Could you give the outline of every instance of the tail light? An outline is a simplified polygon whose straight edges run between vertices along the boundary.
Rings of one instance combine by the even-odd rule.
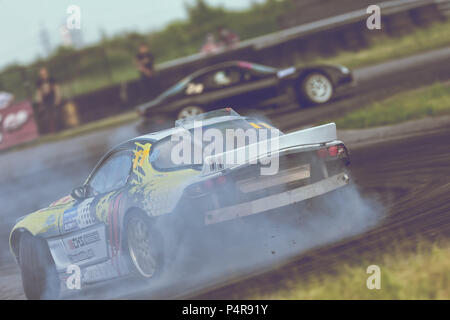
[[[328,148],[328,152],[329,156],[334,157],[338,155],[338,150],[339,150],[337,146],[332,146]]]
[[[227,178],[224,176],[218,176],[218,177],[211,179],[209,179],[203,182],[201,186],[205,189],[213,188],[211,187],[222,185],[226,183],[227,182]]]
[[[215,183],[218,185],[222,185],[226,183],[227,181],[226,177],[224,176],[220,176],[215,179]]]
[[[327,148],[322,148],[324,149],[317,150],[317,154],[319,158],[335,157],[343,155],[346,153],[345,148],[343,145],[338,145],[336,146],[331,146]]]

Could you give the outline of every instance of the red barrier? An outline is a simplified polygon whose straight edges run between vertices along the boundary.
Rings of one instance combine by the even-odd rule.
[[[0,110],[0,150],[19,144],[33,140],[39,137],[38,129],[31,104],[29,101],[23,101],[21,102],[15,103],[7,107]]]

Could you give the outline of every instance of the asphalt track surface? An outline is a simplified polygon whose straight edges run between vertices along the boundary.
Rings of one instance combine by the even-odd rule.
[[[382,248],[396,239],[407,239],[422,234],[428,236],[448,236],[450,217],[449,191],[450,129],[411,138],[353,149],[351,172],[354,183],[360,188],[363,195],[375,198],[382,204],[385,216],[377,226],[359,235],[325,245],[321,244],[318,248],[299,251],[275,262],[279,269],[274,270],[269,266],[225,278],[220,281],[208,281],[207,285],[189,284],[181,291],[177,287],[166,290],[160,295],[145,290],[133,293],[127,292],[119,295],[103,293],[115,291],[110,287],[98,286],[94,293],[82,297],[95,298],[124,297],[137,298],[160,298],[187,297],[218,298],[245,297],[246,288],[258,286],[269,291],[285,276],[294,271],[307,274],[316,270],[325,270],[342,261],[364,256],[376,248]],[[69,193],[74,186],[80,185],[98,160],[106,151],[118,143],[136,135],[134,123],[120,128],[110,129],[67,140],[4,154],[0,158],[1,177],[0,196],[2,207],[0,218],[0,298],[23,298],[19,272],[8,251],[7,243],[8,233],[16,218],[46,206],[53,201]],[[369,102],[381,99],[401,91],[440,81],[450,81],[450,47],[432,52],[356,70],[354,74],[359,84],[346,92],[338,100],[321,107],[302,109],[293,104],[274,109],[263,110],[262,114],[283,130],[287,131],[304,127],[363,106]],[[263,274],[229,285],[230,281],[257,274]]]

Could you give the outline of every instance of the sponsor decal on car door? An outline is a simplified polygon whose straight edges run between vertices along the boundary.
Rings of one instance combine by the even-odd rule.
[[[79,203],[68,209],[63,213],[61,231],[63,235],[62,240],[67,257],[70,263],[82,266],[93,263],[97,263],[108,258],[106,243],[106,232],[104,224],[96,224],[97,220],[91,211],[91,206],[94,198],[89,198]]]

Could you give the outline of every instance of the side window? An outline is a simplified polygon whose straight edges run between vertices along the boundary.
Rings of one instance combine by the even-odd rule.
[[[246,82],[252,81],[256,81],[264,78],[264,75],[254,72],[251,71],[253,70],[246,70],[244,71],[243,72],[243,80]]]
[[[239,84],[241,82],[242,74],[241,69],[234,67],[230,68],[226,68],[213,71],[206,74],[198,77],[194,79],[186,85],[185,93],[187,96],[200,94],[206,91],[216,90]]]
[[[238,84],[241,80],[241,71],[237,68],[227,68],[229,69],[218,70],[214,72],[210,73],[206,80],[206,86],[217,89],[226,87]]]
[[[104,193],[109,192],[122,187],[126,185],[129,176],[131,171],[132,165],[132,161],[131,152],[123,151],[112,155],[111,157],[107,159],[95,173],[93,177],[89,183],[91,195],[95,195]]]
[[[240,67],[242,74],[243,81],[254,81],[262,79],[273,76],[276,74],[276,69],[273,68],[260,65],[251,63],[243,63],[245,62],[241,63]]]

